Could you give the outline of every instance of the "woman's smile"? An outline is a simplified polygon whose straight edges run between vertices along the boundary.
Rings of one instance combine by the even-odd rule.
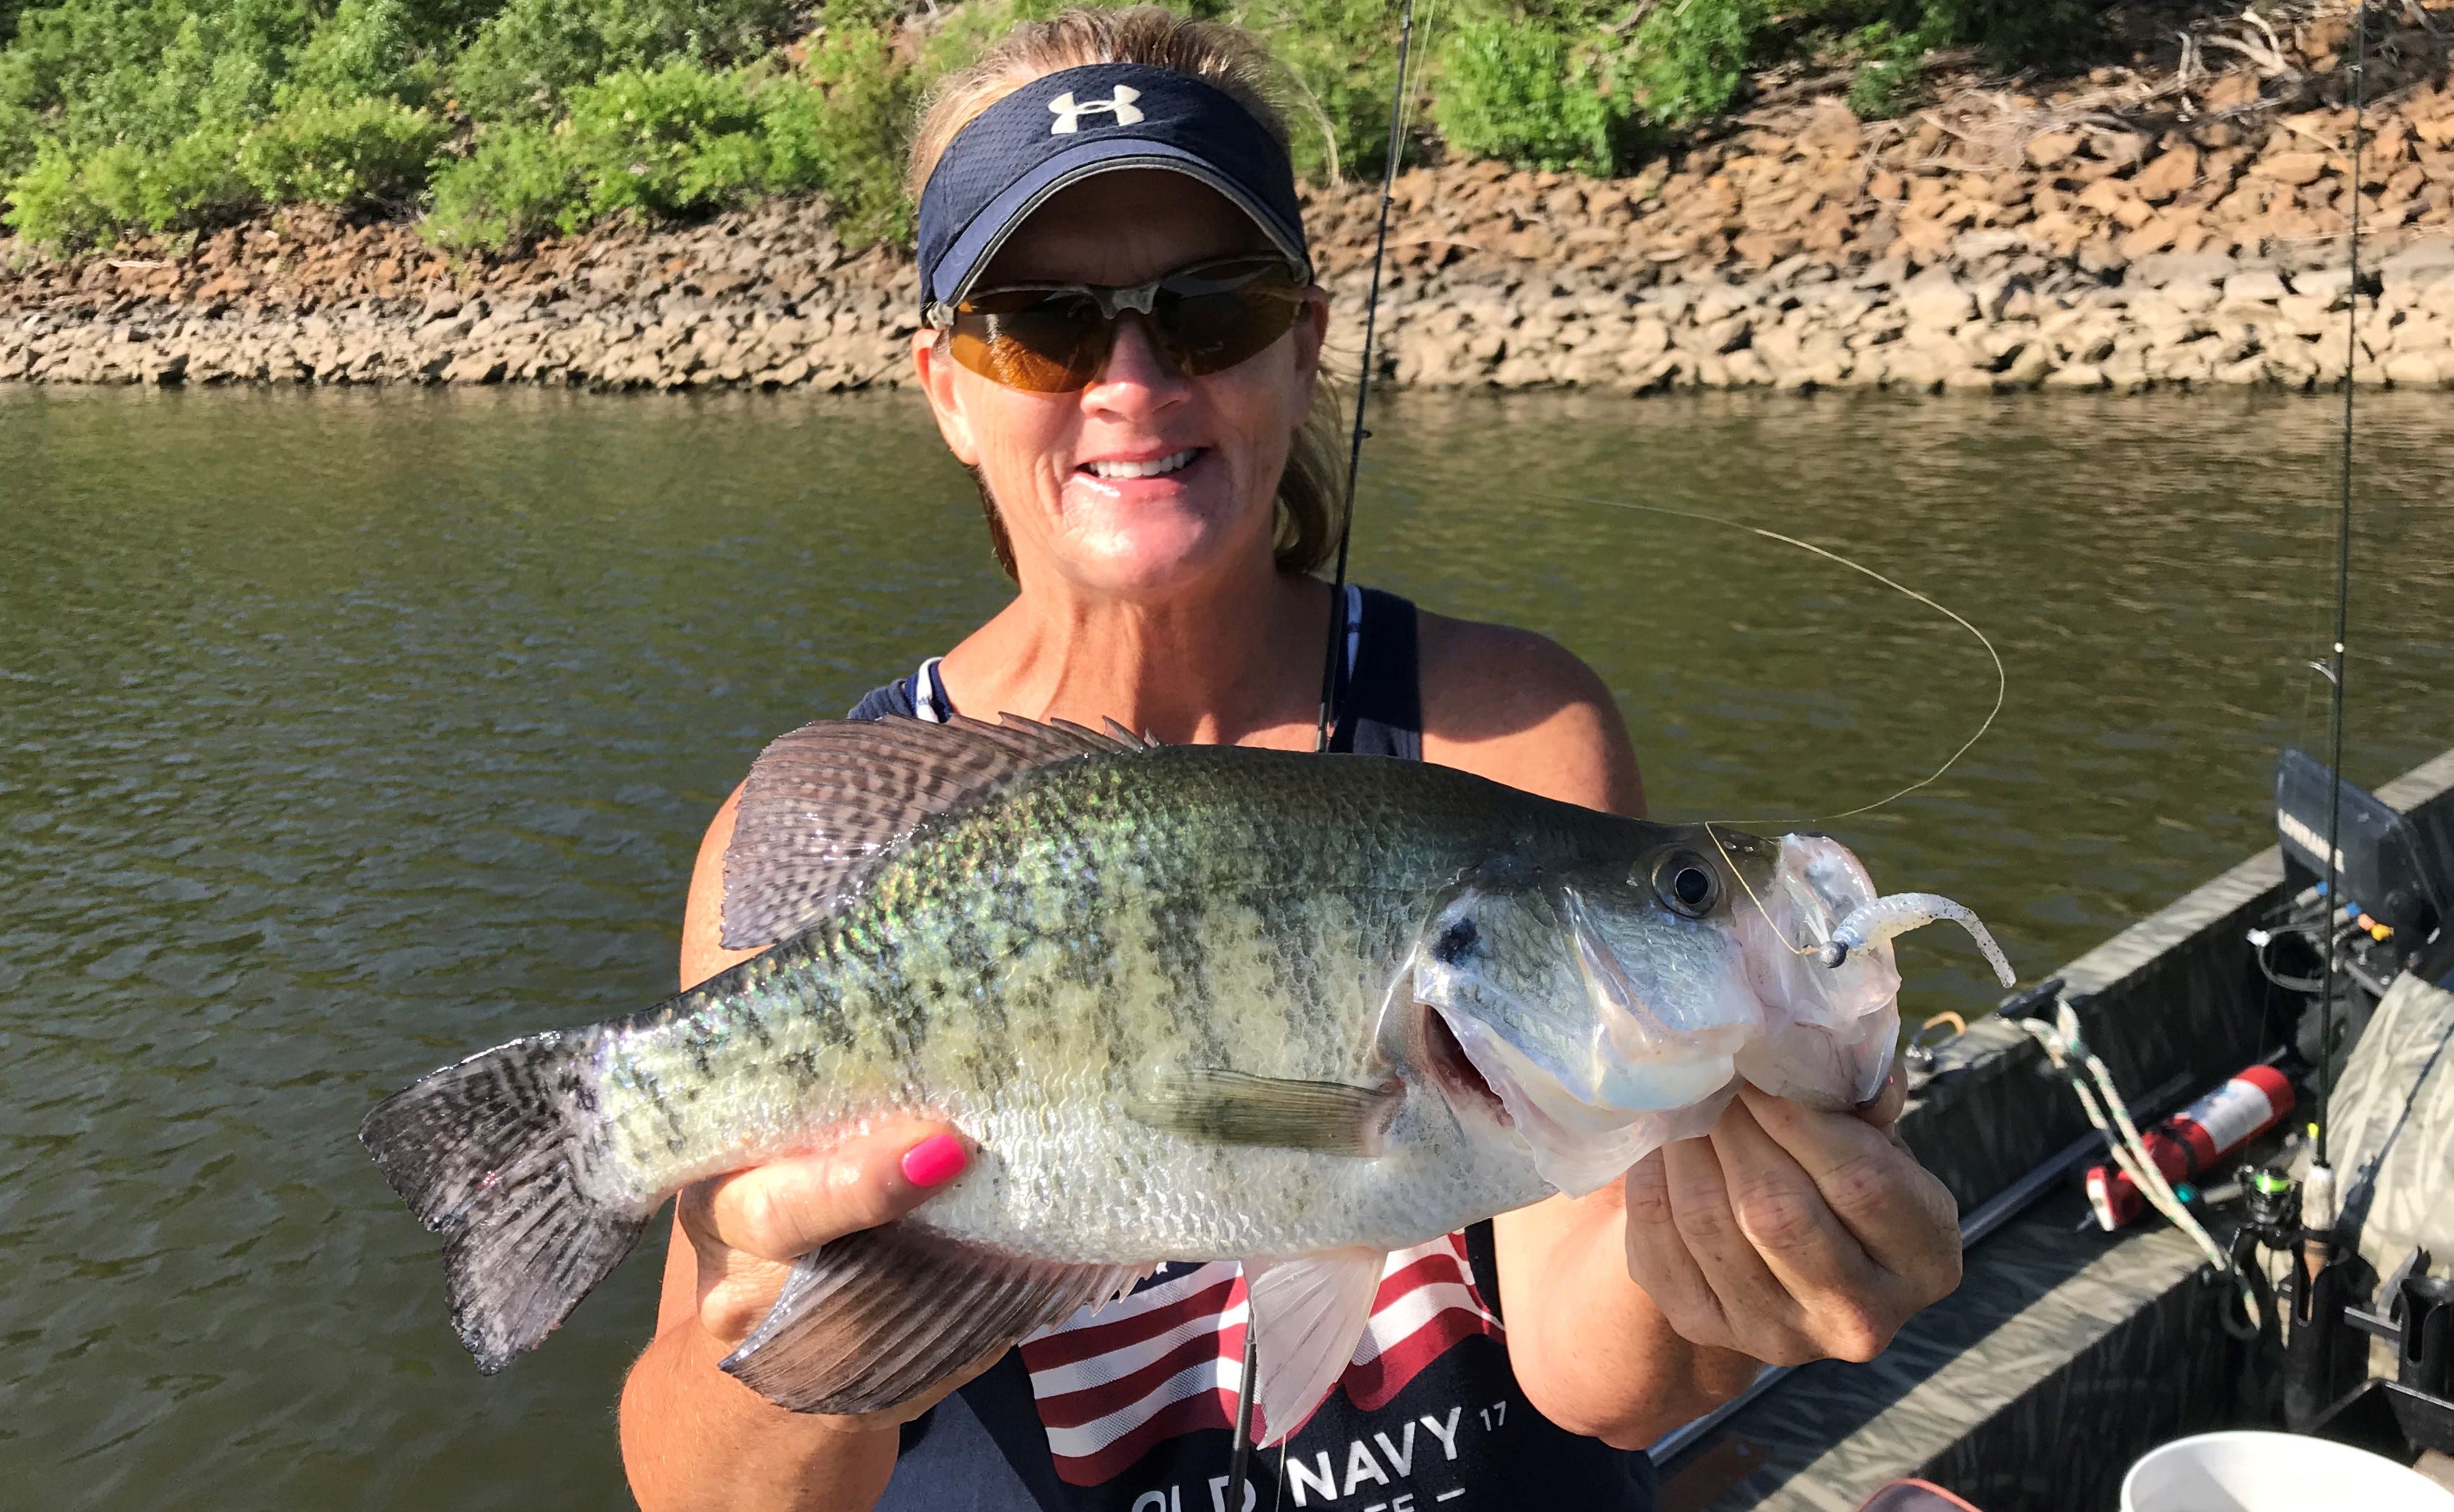
[[[1095,459],[1080,464],[1078,469],[1105,480],[1143,479],[1168,475],[1184,469],[1203,454],[1204,448],[1189,448],[1148,458],[1119,456]]]
[[[1067,492],[1076,503],[1101,502],[1129,506],[1174,506],[1197,508],[1216,493],[1221,469],[1215,447],[1177,447],[1163,449],[1157,447],[1108,451],[1076,464],[1067,481]]]

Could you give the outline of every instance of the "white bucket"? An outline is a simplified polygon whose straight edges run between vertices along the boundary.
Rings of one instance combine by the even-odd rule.
[[[2121,1502],[2122,1512],[2312,1512],[2316,1509],[2356,1508],[2363,1512],[2454,1512],[2454,1493],[2385,1458],[2333,1441],[2275,1432],[2227,1431],[2186,1438],[2159,1447],[2140,1460],[2123,1480]]]

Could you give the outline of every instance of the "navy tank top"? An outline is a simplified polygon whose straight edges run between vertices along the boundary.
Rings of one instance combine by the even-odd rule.
[[[1245,1330],[1243,1278],[1235,1261],[1165,1263],[1125,1298],[1033,1334],[985,1374],[901,1430],[900,1456],[878,1512],[1230,1512],[1226,1491]],[[1343,1512],[1458,1512],[1539,1505],[1613,1512],[1651,1512],[1657,1479],[1649,1458],[1570,1433],[1541,1417],[1516,1383],[1505,1346],[1491,1224],[1487,1221],[1389,1257],[1366,1333],[1339,1383],[1286,1445],[1256,1452],[1242,1512],[1325,1507]],[[1416,609],[1402,597],[1350,586],[1342,607],[1344,641],[1334,686],[1332,750],[1420,759],[1421,722]],[[934,659],[861,698],[850,718],[900,715],[941,722],[956,714]]]

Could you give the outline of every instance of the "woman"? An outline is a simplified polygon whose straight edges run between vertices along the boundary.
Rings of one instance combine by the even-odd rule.
[[[1341,634],[1336,747],[1442,762],[1557,798],[1635,815],[1642,805],[1634,754],[1609,695],[1586,667],[1539,635],[1441,617],[1376,593],[1340,595],[1311,575],[1335,547],[1337,464],[1315,415],[1327,297],[1312,279],[1267,59],[1245,34],[1148,10],[1072,13],[1024,28],[938,93],[915,148],[927,328],[914,338],[915,370],[949,447],[977,476],[996,551],[1018,590],[1006,609],[945,654],[861,701],[856,716],[1016,714],[1148,730],[1164,740],[1310,749],[1331,615]],[[1741,1388],[1762,1362],[1871,1357],[1910,1314],[1956,1285],[1960,1255],[1951,1199],[1888,1135],[1898,1094],[1856,1117],[1820,1114],[1747,1090],[1708,1138],[1674,1144],[1586,1200],[1552,1199],[1411,1256],[1438,1319],[1331,1395],[1286,1453],[1294,1504],[1648,1506],[1651,1470],[1636,1449]],[[715,1368],[769,1308],[794,1256],[926,1202],[969,1159],[955,1132],[918,1121],[694,1188],[679,1203],[656,1336],[627,1381],[621,1417],[626,1464],[643,1508],[1227,1508],[1227,1283],[1211,1269],[1165,1269],[1116,1308],[974,1367],[897,1412],[859,1420],[797,1416],[772,1405]],[[728,800],[703,842],[684,926],[685,985],[746,958],[717,945],[715,921],[734,806]]]

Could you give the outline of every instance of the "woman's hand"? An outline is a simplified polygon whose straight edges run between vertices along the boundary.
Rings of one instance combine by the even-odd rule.
[[[961,1137],[939,1124],[899,1119],[818,1154],[782,1160],[698,1183],[683,1191],[675,1206],[679,1228],[694,1254],[697,1325],[729,1354],[750,1335],[772,1308],[795,1260],[844,1235],[891,1221],[910,1211],[961,1173],[970,1158]],[[918,1416],[925,1403],[897,1410],[897,1421]]]
[[[1855,1113],[1820,1113],[1744,1085],[1709,1136],[1668,1145],[1633,1167],[1625,1179],[1627,1268],[1679,1335],[1697,1344],[1730,1349],[1776,1365],[1827,1358],[1864,1361],[1880,1352],[1910,1315],[1949,1294],[1959,1283],[1961,1258],[1955,1201],[1890,1132],[1905,1099],[1898,1069],[1875,1103]]]
[[[899,1424],[915,1418],[995,1361],[984,1358],[890,1411],[855,1417],[796,1414],[770,1402],[718,1368],[769,1313],[797,1258],[834,1240],[908,1214],[962,1172],[970,1153],[956,1133],[938,1124],[915,1119],[891,1122],[816,1154],[782,1160],[699,1183],[681,1194],[656,1334],[626,1382],[621,1414],[623,1451],[634,1496],[647,1512],[789,1508],[846,1512],[874,1504],[893,1469]]]

